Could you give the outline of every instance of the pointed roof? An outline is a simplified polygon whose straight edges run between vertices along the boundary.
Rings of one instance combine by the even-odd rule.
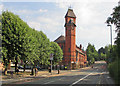
[[[65,43],[65,37],[62,35],[58,37],[54,42],[61,43]]]
[[[75,13],[74,15],[73,9],[71,9],[69,8],[65,16],[66,17],[71,17],[76,18]]]

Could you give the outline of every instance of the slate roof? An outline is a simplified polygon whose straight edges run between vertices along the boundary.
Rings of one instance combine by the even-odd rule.
[[[72,17],[76,18],[76,17],[72,9],[69,8],[65,16],[66,17]]]
[[[65,43],[65,38],[62,34],[61,36],[57,38],[54,42],[61,43]]]

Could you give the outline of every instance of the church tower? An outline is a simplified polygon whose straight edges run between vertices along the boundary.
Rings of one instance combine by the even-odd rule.
[[[76,64],[76,17],[72,9],[69,8],[65,16],[65,57],[64,58],[66,65],[69,69],[73,69],[74,67],[75,62]]]

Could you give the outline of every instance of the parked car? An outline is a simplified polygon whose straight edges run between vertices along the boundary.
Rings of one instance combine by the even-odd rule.
[[[24,68],[28,69],[31,69],[31,66],[27,66]]]
[[[18,66],[18,69],[23,69],[23,67],[22,66]]]

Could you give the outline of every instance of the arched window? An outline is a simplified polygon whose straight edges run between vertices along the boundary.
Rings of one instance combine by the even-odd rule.
[[[62,51],[63,49],[63,44],[61,47]]]
[[[72,19],[71,17],[71,22],[75,23],[74,22],[73,17]]]

